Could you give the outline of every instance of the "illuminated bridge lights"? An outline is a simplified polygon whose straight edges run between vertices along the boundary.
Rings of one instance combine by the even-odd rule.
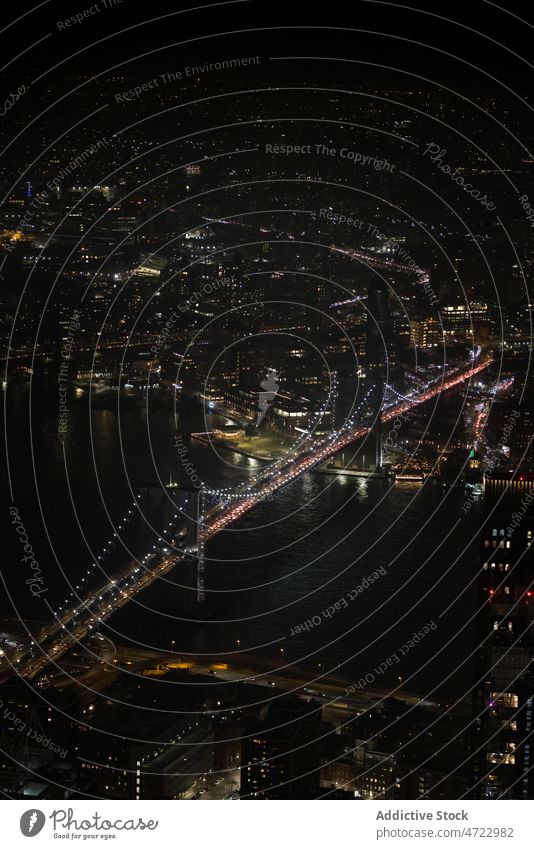
[[[202,596],[205,591],[203,565],[206,541],[261,502],[265,495],[274,492],[333,455],[346,446],[368,434],[372,428],[368,426],[360,426],[330,436],[317,443],[313,449],[309,447],[303,448],[303,454],[284,458],[276,467],[268,467],[254,477],[258,487],[255,492],[250,492],[250,481],[240,490],[241,500],[235,505],[224,507],[221,513],[209,523],[204,523],[205,509],[201,511],[201,520],[197,545],[190,548],[200,558],[201,566],[197,590]],[[110,582],[100,590],[97,603],[95,591],[79,602],[85,606],[86,621],[77,618],[76,633],[63,638],[56,637],[60,624],[73,623],[74,611],[65,611],[61,623],[57,622],[49,632],[49,636],[39,647],[44,655],[36,665],[32,655],[26,655],[26,665],[18,670],[19,674],[31,677],[41,672],[53,654],[55,661],[74,644],[79,642],[94,626],[94,621],[103,622],[115,611],[159,576],[169,571],[184,559],[184,552],[164,557],[152,572],[143,565],[143,575],[134,581],[133,575],[140,570],[136,568],[116,582]],[[381,422],[388,422],[407,411],[468,380],[489,366],[493,360],[487,358],[479,364],[461,373],[388,410],[381,415]],[[128,592],[113,596],[110,604],[110,594],[125,585],[129,587]],[[145,560],[154,558],[153,554],[147,556]],[[90,605],[94,605],[95,609],[91,610]]]

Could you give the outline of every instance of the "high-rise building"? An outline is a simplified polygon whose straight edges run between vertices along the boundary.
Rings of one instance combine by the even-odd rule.
[[[431,317],[426,317],[419,320],[414,320],[411,324],[411,338],[413,343],[418,347],[425,349],[439,346],[444,344],[444,336],[442,327],[438,319]]]
[[[531,798],[534,787],[534,754],[532,747],[534,704],[534,677],[532,673],[534,602],[534,569],[532,543],[534,528],[534,474],[495,472],[485,477],[484,486],[485,512],[481,540],[481,565],[478,588],[478,648],[475,671],[473,754],[474,776],[472,795],[479,798]]]
[[[156,729],[146,717],[141,717],[137,722],[130,720],[129,730],[132,737],[122,737],[110,734],[97,740],[91,735],[84,746],[84,753],[80,758],[82,777],[89,792],[113,798],[158,799],[170,799],[191,798],[196,792],[204,787],[205,776],[213,770],[214,748],[214,736],[211,724],[202,720],[198,721],[187,718],[170,723],[160,723]]]
[[[478,339],[483,332],[489,328],[490,322],[490,311],[487,304],[472,301],[466,304],[444,305],[441,310],[441,319],[443,327],[443,335],[463,339]]]
[[[320,746],[321,706],[312,702],[304,702],[293,696],[285,696],[265,706],[258,719],[247,730],[242,742],[241,798],[282,799],[308,799],[317,797],[320,777]]]
[[[367,309],[368,307],[366,341],[366,354],[368,373],[373,376],[385,378],[395,364],[396,357],[393,341],[394,337],[392,317],[389,305],[389,293],[387,284],[382,281],[373,280],[370,284],[368,290]]]

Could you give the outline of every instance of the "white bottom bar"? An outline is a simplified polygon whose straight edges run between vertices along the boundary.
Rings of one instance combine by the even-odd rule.
[[[202,849],[271,849],[275,846],[288,846],[298,840],[303,849],[322,849],[334,845],[367,849],[371,846],[428,849],[482,845],[496,849],[533,849],[532,825],[533,803],[517,801],[383,802],[362,801],[346,802],[327,800],[291,802],[255,801],[228,804],[211,801],[83,801],[39,801],[34,808],[24,801],[5,801],[1,809],[2,845],[9,847],[28,846],[28,838],[36,837],[35,846],[59,846],[69,841],[83,845],[131,845],[162,848],[192,844]]]

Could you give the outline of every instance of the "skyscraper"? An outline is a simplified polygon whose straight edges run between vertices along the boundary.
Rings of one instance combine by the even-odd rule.
[[[534,512],[531,507],[534,497],[534,474],[495,473],[484,480],[484,520],[481,538],[481,563],[478,598],[478,648],[475,669],[477,683],[474,695],[474,774],[473,795],[478,798],[530,798],[533,780],[534,755],[531,751],[534,701],[534,678],[532,670],[534,603],[532,538],[534,527]]]
[[[320,743],[321,707],[313,702],[304,702],[294,696],[285,696],[267,705],[262,711],[258,720],[249,727],[242,741],[241,797],[267,799],[314,799],[318,793],[320,773]]]
[[[393,325],[389,302],[389,293],[387,284],[383,281],[374,279],[369,285],[367,302],[368,312],[367,316],[366,349],[367,368],[370,375],[379,378],[385,378],[395,363],[395,354],[393,342]]]

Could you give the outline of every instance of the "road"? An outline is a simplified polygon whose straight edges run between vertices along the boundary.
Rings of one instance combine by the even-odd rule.
[[[406,704],[435,708],[439,707],[438,703],[420,699],[416,693],[397,687],[368,687],[347,692],[352,682],[330,672],[319,674],[311,669],[293,664],[276,669],[281,661],[238,654],[223,660],[219,656],[211,658],[181,655],[178,659],[170,654],[162,655],[150,650],[122,647],[117,649],[117,666],[128,665],[129,669],[147,675],[164,676],[172,669],[184,670],[191,674],[210,678],[214,684],[221,681],[235,683],[243,682],[277,692],[292,692],[309,701],[313,700],[325,705],[334,705],[355,714],[366,710],[377,701],[392,696]]]

